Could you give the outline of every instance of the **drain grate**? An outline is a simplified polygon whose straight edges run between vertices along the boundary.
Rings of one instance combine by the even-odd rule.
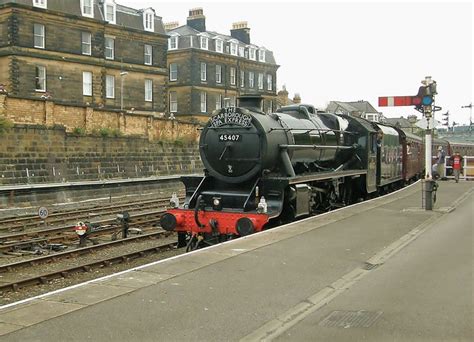
[[[374,264],[367,262],[366,262],[362,268],[365,270],[370,270],[374,269],[380,265],[381,264]]]
[[[319,322],[319,326],[327,327],[350,328],[360,327],[367,328],[371,326],[382,314],[382,311],[373,312],[373,311],[362,311],[334,311],[321,321]]]

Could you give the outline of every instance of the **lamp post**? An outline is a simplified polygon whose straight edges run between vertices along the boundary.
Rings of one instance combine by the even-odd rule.
[[[121,88],[120,86],[121,92],[121,111],[123,111],[123,93],[124,77],[129,74],[127,73],[129,72],[123,71],[121,73],[120,71],[121,83]]]

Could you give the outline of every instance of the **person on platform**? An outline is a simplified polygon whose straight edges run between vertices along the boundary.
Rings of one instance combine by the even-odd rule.
[[[443,180],[446,180],[445,173],[445,160],[446,154],[442,146],[439,146],[438,148],[437,159],[437,165],[439,177]]]
[[[462,167],[463,158],[457,150],[454,155],[450,158],[453,171],[453,173],[456,183],[458,183],[460,174]]]

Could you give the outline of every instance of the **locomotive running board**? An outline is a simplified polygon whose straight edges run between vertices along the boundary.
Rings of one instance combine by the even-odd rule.
[[[346,170],[344,171],[336,171],[322,172],[315,174],[307,175],[292,177],[276,177],[273,179],[280,180],[287,180],[289,184],[295,184],[314,181],[327,180],[345,177],[349,177],[366,175],[368,171],[362,170]]]

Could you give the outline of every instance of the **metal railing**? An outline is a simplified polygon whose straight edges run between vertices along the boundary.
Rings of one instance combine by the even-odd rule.
[[[474,156],[463,156],[463,164],[461,172],[459,179],[470,180],[470,179],[474,179]],[[450,179],[454,179],[454,176],[452,170],[452,165],[448,165],[448,163],[445,163],[444,173],[443,177]],[[451,156],[446,156],[446,161],[449,161],[450,157]]]

